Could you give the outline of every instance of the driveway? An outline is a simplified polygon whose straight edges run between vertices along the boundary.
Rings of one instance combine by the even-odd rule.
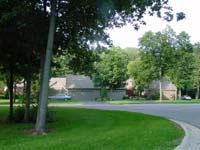
[[[193,125],[199,128],[200,128],[200,104],[135,104],[119,105],[115,105],[99,103],[88,103],[88,104],[80,106],[75,106],[77,107],[92,108],[97,109],[116,110],[121,110],[133,112],[138,112],[142,113],[155,115],[160,116],[171,119],[182,121]]]

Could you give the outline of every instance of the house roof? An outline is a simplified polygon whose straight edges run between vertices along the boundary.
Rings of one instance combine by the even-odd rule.
[[[91,88],[95,88],[93,83],[90,77],[89,76],[81,75],[67,75],[66,80],[66,87],[70,89],[73,88],[79,88],[84,89]]]
[[[55,78],[51,78],[49,83],[49,87],[57,90],[62,90],[66,89],[66,78],[64,77],[65,78],[53,77]]]
[[[165,90],[177,90],[176,86],[169,80],[165,78],[166,79],[162,79],[162,89]],[[148,89],[150,89],[154,90],[159,89],[159,80],[154,80],[156,81],[153,81],[150,85]]]

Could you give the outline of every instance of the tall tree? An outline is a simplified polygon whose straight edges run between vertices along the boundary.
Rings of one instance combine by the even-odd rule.
[[[43,76],[42,87],[40,93],[41,91],[41,97],[40,97],[38,111],[37,116],[36,129],[36,133],[38,134],[42,134],[46,132],[45,130],[46,116],[47,108],[48,94],[49,76],[50,72],[50,68],[51,58],[53,50],[54,37],[56,20],[56,0],[53,0],[51,4],[51,17],[50,21],[49,30],[47,46],[45,60]]]
[[[190,43],[190,39],[189,35],[185,32],[182,32],[177,35],[176,34],[176,39],[174,40],[175,46],[174,56],[172,57],[173,59],[173,63],[169,70],[167,71],[169,71],[168,75],[174,84],[177,86],[178,90],[178,98],[180,98],[182,94],[181,95],[181,90],[185,89],[187,90],[192,83],[192,75],[194,67],[194,58],[192,53],[193,51],[192,44]]]
[[[195,61],[194,68],[194,72],[193,77],[194,85],[196,88],[196,93],[195,98],[198,99],[199,99],[200,85],[200,43],[198,42],[199,43],[195,43],[194,46],[194,57]]]
[[[171,41],[169,34],[165,31],[169,30],[169,27],[162,32],[158,32],[154,33],[150,31],[144,34],[144,35],[139,41],[140,48],[142,53],[141,56],[142,61],[149,65],[149,68],[154,68],[155,70],[155,79],[159,80],[160,90],[160,100],[164,99],[163,98],[162,85],[162,78],[166,75],[167,71],[171,65],[172,63],[172,55],[174,50],[171,44],[172,39]]]

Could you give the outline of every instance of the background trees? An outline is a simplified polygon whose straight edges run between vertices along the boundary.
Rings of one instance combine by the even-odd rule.
[[[193,47],[190,41],[190,38],[188,34],[184,32],[182,32],[177,35],[173,29],[168,27],[161,32],[154,33],[150,31],[144,34],[144,35],[140,40],[140,49],[141,51],[140,58],[134,61],[129,63],[128,68],[128,72],[129,76],[133,78],[135,82],[136,89],[139,88],[142,92],[142,89],[146,88],[152,80],[160,80],[160,99],[162,99],[162,87],[161,80],[163,77],[168,78],[175,84],[178,89],[179,97],[181,97],[183,89],[187,95],[188,90],[193,88],[193,81],[197,89],[197,93],[199,93],[198,88],[199,77],[198,72],[199,59],[198,50],[198,43],[194,46],[196,50],[193,53]]]
[[[121,48],[117,47],[112,47],[112,48],[107,51],[109,52],[104,52],[101,54],[100,55],[100,61],[96,63],[96,72],[93,76],[95,81],[96,81],[96,84],[102,87],[109,87],[111,90],[114,89],[122,87],[123,84],[124,86],[124,82],[127,78],[127,74],[126,76],[127,69],[126,67],[128,63],[128,56],[123,52]],[[98,81],[97,79],[98,77]],[[98,82],[100,83],[97,83]]]

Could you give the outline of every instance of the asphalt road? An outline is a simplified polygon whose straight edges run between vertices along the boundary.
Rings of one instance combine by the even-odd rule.
[[[120,105],[116,105],[97,103],[93,103],[89,104],[83,105],[77,107],[92,108],[97,109],[116,110],[121,110],[133,112],[138,112],[142,113],[155,115],[164,117],[169,119],[173,119],[185,122],[200,128],[200,104],[134,104]]]

